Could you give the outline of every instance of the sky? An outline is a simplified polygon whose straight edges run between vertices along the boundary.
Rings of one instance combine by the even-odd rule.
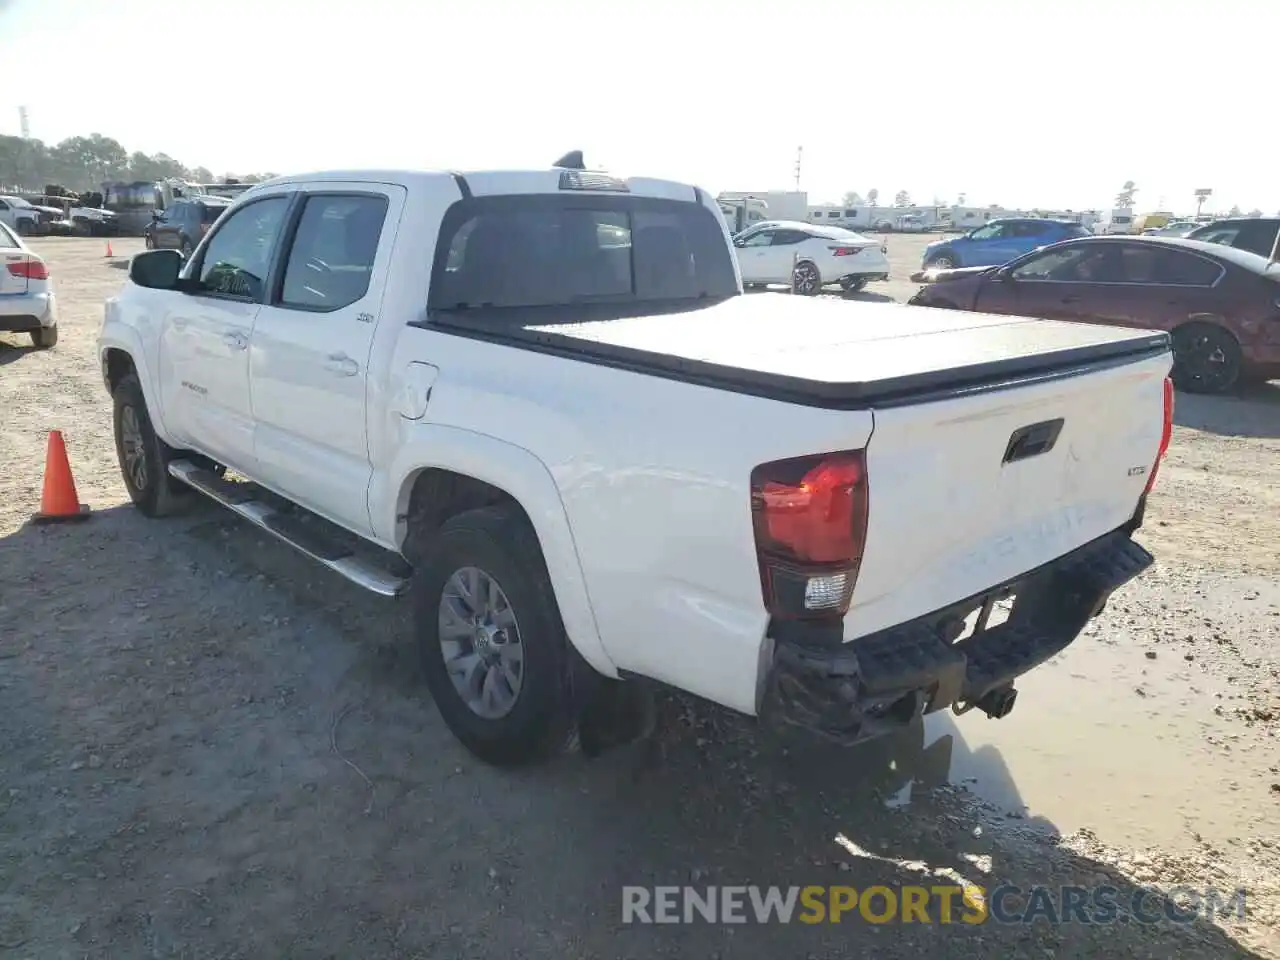
[[[815,205],[877,188],[883,204],[905,189],[916,203],[951,202],[1019,208],[1106,209],[1127,179],[1136,182],[1139,210],[1191,211],[1197,187],[1215,191],[1205,210],[1280,210],[1273,50],[1280,13],[1263,0],[1057,0],[891,0],[594,0],[358,0],[0,0],[0,135],[19,133],[18,106],[28,107],[32,135],[48,142],[99,131],[133,151],[162,152],[218,174],[382,167],[477,169],[544,168],[570,149],[584,149],[588,165],[624,175],[669,177],[720,192],[794,189],[797,149],[803,147],[799,184]]]

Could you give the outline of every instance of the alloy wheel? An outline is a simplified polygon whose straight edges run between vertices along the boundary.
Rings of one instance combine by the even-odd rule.
[[[491,575],[475,567],[463,567],[447,580],[441,595],[438,616],[438,635],[446,670],[459,696],[476,715],[491,720],[505,716],[514,708],[522,687],[524,674],[524,649],[515,613],[503,589]]]

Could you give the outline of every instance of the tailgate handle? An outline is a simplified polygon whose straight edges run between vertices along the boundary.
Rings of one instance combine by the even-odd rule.
[[[1022,426],[1012,433],[1007,445],[1002,463],[1009,463],[1030,458],[1047,452],[1053,448],[1064,424],[1063,418]]]

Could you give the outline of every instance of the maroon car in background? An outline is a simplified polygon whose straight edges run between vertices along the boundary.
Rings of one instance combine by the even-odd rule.
[[[1215,244],[1173,237],[1096,236],[1069,240],[1044,247],[998,267],[952,269],[925,275],[927,283],[911,300],[911,304],[991,313],[1090,322],[1163,330],[1171,333],[1174,355],[1173,379],[1179,390],[1220,394],[1246,382],[1280,378],[1280,265],[1247,251]]]

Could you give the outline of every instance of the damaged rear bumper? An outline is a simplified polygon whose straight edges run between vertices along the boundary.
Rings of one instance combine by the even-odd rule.
[[[1132,525],[1102,537],[1054,561],[991,590],[915,620],[845,643],[827,644],[798,632],[775,641],[759,713],[763,721],[795,725],[848,745],[898,730],[923,714],[950,707],[961,713],[975,705],[991,716],[1003,716],[1013,707],[1013,680],[1065,649],[1103,608],[1112,592],[1145,571],[1155,560],[1131,538]],[[1014,596],[1008,619],[996,626],[985,626],[996,602]],[[965,636],[965,619],[978,611],[977,628]]]

